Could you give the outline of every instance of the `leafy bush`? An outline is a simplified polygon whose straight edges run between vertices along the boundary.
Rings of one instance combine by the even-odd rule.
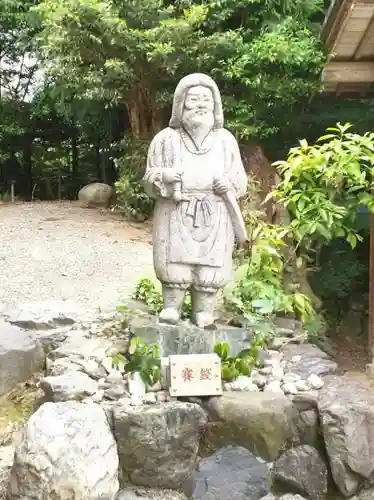
[[[145,173],[147,152],[149,141],[137,139],[127,138],[122,143],[122,147],[124,154],[121,158],[117,159],[116,163],[119,169],[120,179],[115,183],[117,196],[117,205],[122,211],[127,218],[138,221],[144,221],[149,218],[153,210],[154,202],[146,193],[142,182],[142,178]]]
[[[229,382],[236,379],[241,375],[250,376],[253,368],[258,364],[261,350],[266,347],[266,336],[259,334],[255,334],[252,340],[251,347],[240,351],[237,356],[230,356],[230,346],[228,342],[221,342],[216,344],[213,351],[221,358],[221,370],[222,380]]]
[[[162,311],[163,304],[163,300],[161,291],[159,286],[159,282],[157,282],[157,285],[149,279],[141,279],[137,284],[134,296],[135,299],[144,302],[147,306],[150,313],[155,315]],[[192,307],[190,294],[187,292],[184,298],[181,317],[185,319],[190,316]]]

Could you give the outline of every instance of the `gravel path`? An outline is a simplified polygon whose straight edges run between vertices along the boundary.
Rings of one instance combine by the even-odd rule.
[[[143,226],[127,224],[123,219],[108,212],[81,208],[75,203],[64,202],[42,203],[33,203],[11,204],[0,205],[0,305],[7,307],[26,302],[50,299],[70,299],[81,305],[91,309],[99,306],[104,309],[115,307],[124,298],[133,292],[135,283],[139,278],[152,276],[152,253],[149,230]]]

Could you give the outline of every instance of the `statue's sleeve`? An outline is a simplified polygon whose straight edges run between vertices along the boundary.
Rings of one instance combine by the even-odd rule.
[[[236,198],[240,198],[246,193],[247,185],[247,175],[244,168],[238,144],[235,137],[229,132],[225,131],[227,134],[227,149],[228,147],[227,169],[226,174],[235,192]]]
[[[163,158],[163,153],[165,137],[161,132],[155,136],[150,145],[148,150],[146,170],[145,174],[143,178],[146,193],[152,198],[169,197],[170,194],[168,186],[162,182]]]

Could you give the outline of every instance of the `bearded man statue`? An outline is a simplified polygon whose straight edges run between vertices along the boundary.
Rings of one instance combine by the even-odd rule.
[[[229,131],[223,128],[223,111],[220,93],[216,84],[209,76],[202,74],[192,74],[182,78],[175,91],[170,125],[155,136],[149,147],[146,172],[144,178],[146,189],[149,195],[156,199],[153,225],[153,253],[156,276],[162,282],[164,307],[159,317],[160,322],[175,324],[179,322],[185,293],[189,289],[192,299],[192,321],[200,328],[210,327],[213,323],[217,292],[229,282],[232,276],[232,256],[236,236],[241,243],[246,240],[245,226],[236,200],[246,192],[247,180],[236,139]]]

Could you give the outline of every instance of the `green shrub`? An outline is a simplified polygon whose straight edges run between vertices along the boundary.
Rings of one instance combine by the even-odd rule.
[[[149,218],[153,210],[154,202],[146,193],[142,181],[146,166],[146,160],[149,141],[130,138],[127,138],[122,141],[123,156],[116,161],[119,171],[119,180],[115,183],[117,196],[117,206],[123,212],[124,216],[132,220],[139,221],[144,221]]]

